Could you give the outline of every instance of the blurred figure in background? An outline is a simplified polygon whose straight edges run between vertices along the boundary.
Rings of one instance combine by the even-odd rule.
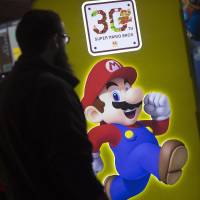
[[[192,71],[194,76],[196,91],[197,91],[196,95],[197,101],[197,117],[199,129],[200,131],[200,0],[182,0],[183,6],[183,8],[184,20],[187,33],[190,51],[190,55],[192,63]]]

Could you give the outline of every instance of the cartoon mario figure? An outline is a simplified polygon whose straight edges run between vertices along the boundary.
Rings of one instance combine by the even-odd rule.
[[[136,70],[132,67],[125,67],[115,60],[105,59],[96,63],[90,72],[87,78],[82,103],[87,120],[101,124],[89,131],[89,138],[93,146],[93,170],[97,173],[102,170],[103,166],[100,156],[99,150],[102,144],[108,142],[115,157],[115,165],[118,175],[111,176],[107,177],[104,183],[105,190],[111,200],[125,200],[143,191],[147,184],[151,174],[157,177],[158,180],[168,184],[173,184],[177,182],[182,173],[182,169],[187,160],[187,150],[182,142],[175,140],[168,140],[160,147],[155,136],[165,133],[168,128],[170,113],[170,108],[167,96],[160,93],[150,93],[145,96],[140,88],[135,88],[131,87],[137,76]],[[143,102],[145,112],[149,114],[152,119],[139,121],[137,120],[142,108]],[[151,127],[152,132],[146,128]]]
[[[121,10],[120,12],[120,16],[118,20],[119,20],[119,24],[123,24],[122,25],[126,24],[131,21],[132,21],[132,18],[130,18],[131,12],[130,10]]]

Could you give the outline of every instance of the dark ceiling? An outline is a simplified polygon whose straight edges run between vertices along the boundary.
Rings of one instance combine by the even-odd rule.
[[[35,0],[0,0],[0,24],[13,20],[18,19],[26,12],[31,8],[32,2]]]

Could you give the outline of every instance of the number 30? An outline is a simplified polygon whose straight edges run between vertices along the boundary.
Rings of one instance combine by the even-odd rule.
[[[128,22],[133,20],[130,17],[131,13],[129,9],[128,10],[124,10],[121,8],[114,8],[116,9],[112,9],[108,12],[110,22],[111,30],[115,32],[125,31],[127,27]],[[101,15],[102,17],[99,21],[98,19],[98,24],[103,25],[103,29],[101,30],[99,30],[94,24],[93,31],[96,32],[98,34],[102,34],[107,32],[108,28],[107,18],[106,13],[102,10],[96,10],[92,12],[91,16],[94,17],[98,15]],[[119,24],[123,24],[122,25],[121,27],[117,27],[115,26],[113,16],[115,12],[120,12],[120,17],[118,18]]]

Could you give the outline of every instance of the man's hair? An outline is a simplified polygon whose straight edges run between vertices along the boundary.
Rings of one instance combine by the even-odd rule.
[[[23,54],[39,54],[45,50],[49,41],[56,33],[60,34],[62,33],[61,20],[58,14],[53,11],[48,10],[44,10],[34,9],[25,14],[22,19],[19,23],[17,27],[16,33],[16,37]]]

